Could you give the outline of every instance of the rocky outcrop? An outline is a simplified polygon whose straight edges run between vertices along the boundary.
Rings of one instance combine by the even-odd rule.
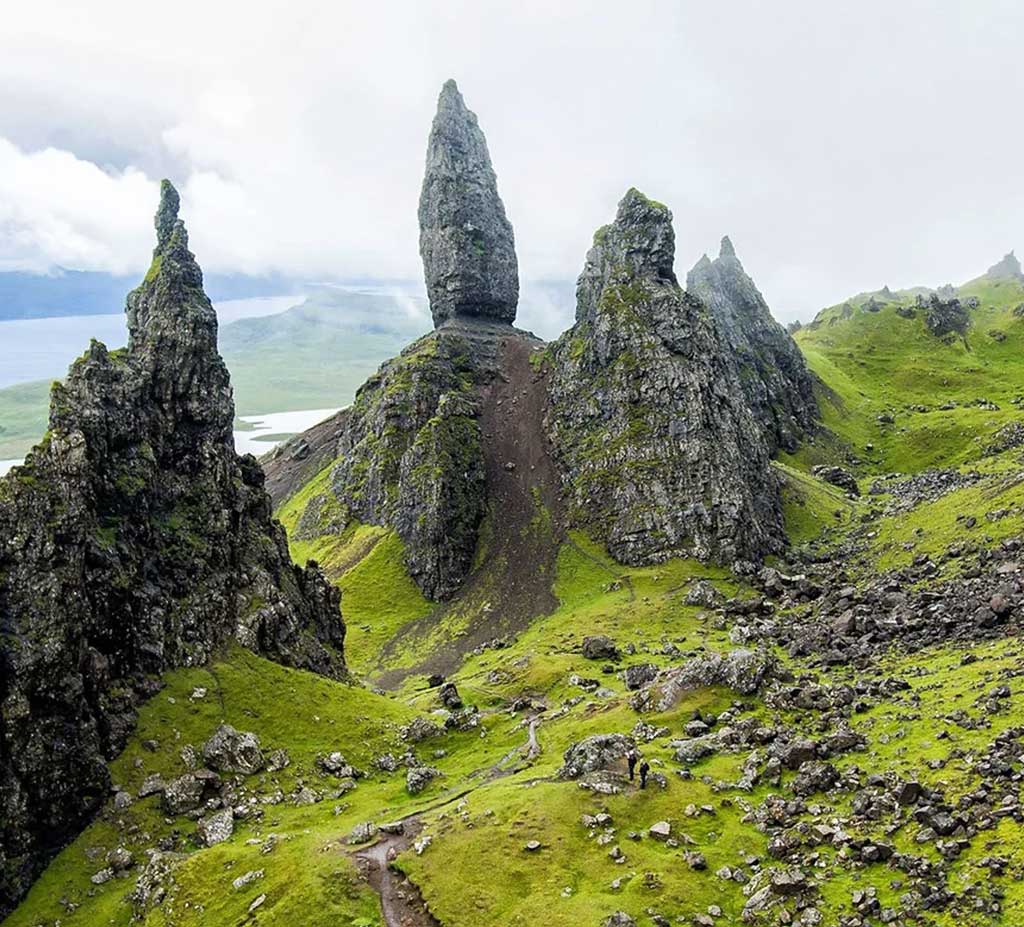
[[[931,333],[937,337],[945,339],[951,339],[958,335],[964,337],[970,324],[970,316],[966,307],[955,296],[944,298],[937,293],[933,293],[928,296],[926,300],[922,299],[922,305],[925,311],[924,320],[926,326]]]
[[[626,563],[650,563],[678,555],[718,560],[757,559],[782,547],[784,537],[778,489],[764,433],[749,410],[735,370],[707,307],[695,296],[680,289],[673,271],[674,237],[669,209],[630,189],[620,204],[615,221],[597,232],[578,283],[576,324],[552,346],[551,408],[547,424],[562,471],[570,519],[604,541],[615,558]]]
[[[687,276],[687,290],[701,299],[710,309],[718,328],[720,337],[739,368],[739,379],[749,406],[766,432],[771,450],[795,451],[805,433],[813,431],[819,416],[814,391],[815,381],[789,332],[773,318],[766,302],[737,257],[730,238],[724,237],[718,258],[711,262],[705,254]]]
[[[477,317],[509,323],[515,318],[519,287],[513,231],[500,198],[485,138],[474,113],[468,110],[454,81],[448,80],[442,89],[428,144],[425,175],[419,205],[420,251],[424,266],[428,294],[435,325],[460,316]]]
[[[120,750],[133,725],[137,704],[159,686],[151,680],[169,667],[202,664],[231,639],[286,664],[342,678],[344,631],[337,594],[316,568],[298,569],[291,562],[283,529],[272,518],[262,472],[253,457],[237,457],[232,442],[233,402],[227,370],[217,351],[217,322],[178,212],[178,193],[165,181],[156,220],[157,244],[147,278],[128,298],[129,347],[112,352],[96,341],[72,367],[64,384],[53,387],[48,436],[0,485],[0,915],[11,908],[49,858],[76,834],[106,798],[111,784],[105,761]]]
[[[444,599],[456,592],[471,563],[478,528],[486,506],[483,451],[481,446],[479,389],[493,374],[493,368],[457,327],[426,335],[384,366],[358,392],[338,448],[338,462],[330,478],[333,494],[352,519],[394,527],[406,544],[408,571],[429,598]]]
[[[1019,281],[1024,281],[1024,273],[1022,273],[1021,263],[1012,250],[998,262],[987,270],[985,276],[992,279],[1011,279]]]

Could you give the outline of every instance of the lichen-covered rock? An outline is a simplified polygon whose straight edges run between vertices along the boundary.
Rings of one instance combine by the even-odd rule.
[[[968,311],[957,297],[953,296],[944,298],[937,293],[932,293],[924,303],[925,313],[925,323],[929,331],[937,337],[947,339],[953,338],[957,335],[964,336],[970,324],[970,316]]]
[[[624,763],[627,753],[635,748],[634,740],[626,735],[617,733],[592,735],[572,745],[565,752],[563,765],[558,774],[562,779],[577,779],[588,773],[603,771]]]
[[[169,815],[179,815],[198,807],[202,801],[205,783],[191,773],[187,773],[167,783],[163,795],[162,801],[164,809]]]
[[[160,852],[153,852],[145,866],[141,870],[134,887],[127,897],[137,919],[142,920],[148,911],[162,903],[167,896],[175,890],[176,886],[174,875],[177,865],[185,859],[185,855]]]
[[[199,843],[203,846],[210,847],[230,839],[234,830],[234,817],[232,809],[226,808],[212,813],[205,817],[198,820],[196,830],[196,836]]]
[[[425,790],[432,781],[440,775],[440,771],[433,767],[421,766],[417,766],[409,769],[406,777],[406,787],[409,794],[414,795],[418,794]]]
[[[645,709],[651,708],[659,712],[666,711],[678,704],[687,692],[710,686],[724,686],[744,695],[754,694],[775,672],[778,663],[769,652],[737,649],[724,654],[715,653],[693,658],[680,666],[667,669],[658,674],[649,687],[633,698],[634,707]]]
[[[239,732],[231,725],[221,724],[202,748],[203,759],[213,769],[224,772],[236,772],[248,775],[261,771],[265,766],[265,760],[258,737],[253,732]]]
[[[673,271],[674,237],[669,209],[631,189],[620,203],[614,223],[598,231],[577,286],[576,324],[552,346],[551,405],[547,425],[562,472],[571,521],[600,538],[618,561],[634,564],[656,562],[678,555],[729,562],[739,559],[758,560],[784,545],[779,485],[771,470],[768,442],[746,403],[736,372],[702,301],[680,289]]]
[[[805,434],[813,430],[819,416],[814,391],[814,379],[792,337],[772,316],[766,301],[744,269],[729,238],[722,239],[719,257],[712,262],[705,254],[687,276],[687,290],[701,299],[712,312],[722,342],[739,368],[739,380],[749,406],[768,437],[770,449],[794,451]]]
[[[826,465],[815,465],[812,469],[813,475],[845,491],[849,496],[860,496],[860,491],[856,477],[848,470],[840,466]]]
[[[316,568],[298,569],[291,562],[283,529],[274,520],[256,459],[236,455],[232,435],[234,411],[228,372],[217,350],[217,321],[177,211],[177,192],[165,181],[157,220],[157,245],[146,280],[127,298],[129,346],[113,352],[95,341],[52,392],[49,434],[0,485],[0,916],[9,910],[48,860],[78,832],[109,794],[110,782],[104,759],[119,752],[132,728],[138,703],[156,690],[155,677],[170,667],[201,664],[230,639],[282,662],[338,677],[345,675],[338,595]]]
[[[439,736],[445,733],[444,727],[423,717],[418,717],[401,729],[401,738],[408,743],[416,744],[428,739]]]
[[[443,86],[429,139],[424,180],[419,207],[420,245],[432,315],[437,325],[457,316],[475,316],[511,323],[515,318],[519,287],[513,231],[500,198],[485,138],[474,113],[468,110],[454,81],[449,80]]]
[[[469,571],[487,504],[485,457],[480,426],[482,390],[497,377],[504,338],[533,338],[512,328],[518,296],[518,281],[512,229],[498,194],[484,136],[451,80],[442,91],[429,142],[426,169],[419,210],[421,255],[436,331],[419,340],[386,364],[359,389],[351,409],[338,419],[339,432],[334,447],[337,464],[332,473],[329,490],[310,500],[298,523],[303,536],[337,533],[352,520],[394,528],[405,544],[407,571],[429,599],[445,600],[457,593]]]
[[[613,660],[619,658],[619,652],[614,640],[604,635],[585,636],[582,643],[581,649],[583,657],[589,660]]]

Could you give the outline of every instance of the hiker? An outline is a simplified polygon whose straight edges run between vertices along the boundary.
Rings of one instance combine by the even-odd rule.
[[[631,748],[628,752],[626,757],[627,761],[629,778],[630,782],[634,780],[635,768],[637,764],[638,758],[636,750]]]
[[[640,783],[640,788],[645,790],[647,778],[650,770],[650,765],[645,758],[639,767]]]

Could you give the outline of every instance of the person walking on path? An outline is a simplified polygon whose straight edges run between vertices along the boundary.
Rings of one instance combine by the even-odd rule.
[[[633,782],[635,775],[635,770],[638,760],[638,756],[636,751],[634,748],[630,748],[626,756],[628,768],[629,780]]]
[[[650,770],[650,765],[645,758],[639,767],[640,783],[640,788],[645,790],[647,778]]]

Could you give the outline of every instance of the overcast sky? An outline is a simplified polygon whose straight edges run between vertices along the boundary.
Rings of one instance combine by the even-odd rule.
[[[830,3],[813,0],[765,2],[489,2],[353,2],[176,0],[169,5],[116,0],[34,0],[5,6],[0,34],[0,269],[53,267],[136,273],[148,265],[158,178],[169,175],[179,187],[194,250],[207,271],[278,272],[308,278],[419,278],[416,212],[427,134],[441,83],[454,76],[488,137],[503,199],[514,226],[523,278],[575,278],[595,228],[609,220],[622,193],[633,184],[674,211],[679,276],[727,233],[780,319],[801,318],[858,290],[966,280],[1024,241],[1021,38],[1024,34],[1024,4],[996,0]]]

